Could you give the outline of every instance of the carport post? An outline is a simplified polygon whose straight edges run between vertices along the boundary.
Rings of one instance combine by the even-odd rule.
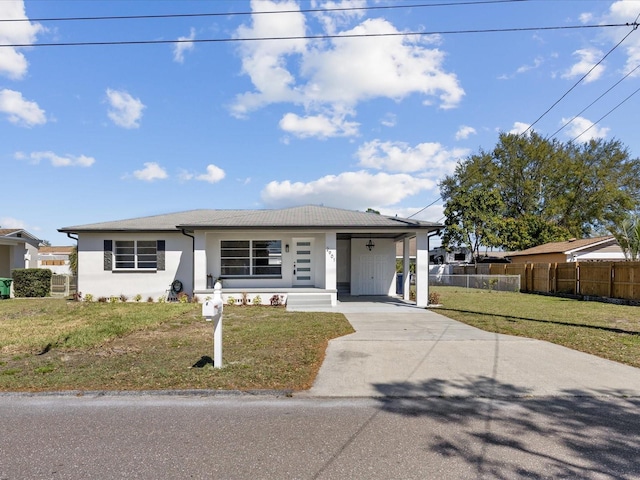
[[[403,238],[403,277],[402,281],[403,285],[403,300],[410,300],[411,277],[410,270],[410,238]]]
[[[428,277],[429,260],[428,251],[428,239],[427,232],[418,231],[416,234],[416,305],[419,307],[427,307],[428,305],[429,292]]]

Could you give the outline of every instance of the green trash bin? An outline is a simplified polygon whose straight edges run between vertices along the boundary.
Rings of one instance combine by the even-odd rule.
[[[12,278],[0,278],[0,298],[2,299],[6,299],[10,298],[10,291],[12,282]]]

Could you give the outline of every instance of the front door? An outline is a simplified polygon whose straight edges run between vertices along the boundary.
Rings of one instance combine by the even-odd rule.
[[[313,238],[293,238],[293,245],[294,260],[293,267],[293,287],[307,287],[315,285],[314,277],[313,252]]]

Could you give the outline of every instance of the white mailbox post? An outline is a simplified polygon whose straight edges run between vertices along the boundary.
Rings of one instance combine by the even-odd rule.
[[[219,281],[215,283],[213,298],[204,302],[202,308],[202,315],[206,321],[213,321],[214,331],[213,330],[214,350],[214,354],[213,358],[214,364],[214,368],[222,368],[222,324],[223,302],[221,294],[222,287]]]

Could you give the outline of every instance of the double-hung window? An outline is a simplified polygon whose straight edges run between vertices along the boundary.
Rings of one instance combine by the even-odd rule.
[[[156,270],[158,267],[158,256],[157,241],[141,240],[128,240],[126,241],[116,240],[114,251],[115,270],[127,269]]]
[[[221,276],[226,277],[280,277],[282,274],[282,253],[280,240],[223,240],[221,243]]]

